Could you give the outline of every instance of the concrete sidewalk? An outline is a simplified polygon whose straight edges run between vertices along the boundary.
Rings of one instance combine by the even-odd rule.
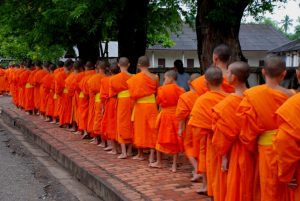
[[[200,184],[190,182],[191,174],[191,168],[184,156],[180,158],[180,164],[177,173],[171,173],[168,167],[161,169],[153,169],[148,167],[147,161],[136,161],[131,159],[121,160],[114,156],[108,154],[99,147],[95,145],[90,144],[88,140],[81,140],[81,136],[75,135],[55,125],[45,122],[40,118],[36,116],[31,116],[22,111],[18,110],[15,106],[11,104],[11,98],[2,96],[0,99],[1,118],[10,126],[14,126],[20,129],[22,133],[32,140],[37,144],[55,160],[68,170],[79,180],[97,194],[101,198],[108,201],[123,200],[151,200],[155,201],[164,200],[164,201],[171,200],[191,201],[196,200],[207,201],[211,199],[195,193],[197,188]]]

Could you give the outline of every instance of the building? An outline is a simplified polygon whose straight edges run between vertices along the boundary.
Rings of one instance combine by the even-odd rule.
[[[285,57],[287,67],[298,67],[300,64],[300,39],[298,39],[293,41],[292,41],[285,44],[281,46],[271,50],[269,52],[277,54],[282,56]]]
[[[263,58],[267,55],[268,51],[287,43],[288,39],[281,33],[276,30],[270,25],[254,24],[242,24],[240,28],[239,38],[241,46],[242,51],[244,55],[247,59],[250,66],[255,67],[262,66],[263,62]],[[146,52],[147,56],[150,58],[152,67],[173,67],[174,60],[179,59],[183,60],[185,66],[193,68],[194,67],[200,67],[200,65],[197,53],[197,39],[195,30],[190,27],[190,25],[183,25],[182,33],[179,35],[172,34],[171,38],[175,43],[174,47],[167,48],[157,45],[148,48]]]

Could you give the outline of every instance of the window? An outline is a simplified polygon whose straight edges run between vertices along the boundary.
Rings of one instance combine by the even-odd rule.
[[[264,60],[259,60],[259,67],[264,67]]]
[[[194,66],[194,59],[187,59],[187,67],[189,68],[193,68]]]
[[[161,68],[165,68],[165,59],[163,58],[158,58],[158,67]]]

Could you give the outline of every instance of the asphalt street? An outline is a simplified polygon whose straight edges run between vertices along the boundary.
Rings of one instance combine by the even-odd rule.
[[[76,201],[80,200],[89,201],[100,200],[93,196],[90,191],[87,196],[85,187],[80,186],[79,182],[73,181],[75,188],[77,186],[76,193],[70,191],[61,183],[59,179],[53,176],[44,165],[40,163],[35,156],[24,147],[15,137],[12,133],[3,126],[0,121],[0,201],[38,201],[42,200],[49,201]],[[81,193],[79,189],[83,189]],[[79,197],[74,195],[79,194]],[[60,180],[65,182],[66,180]],[[77,199],[81,197],[83,199]]]

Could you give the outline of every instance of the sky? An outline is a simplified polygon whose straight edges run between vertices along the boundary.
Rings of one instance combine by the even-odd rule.
[[[274,9],[273,13],[265,13],[263,16],[270,18],[280,23],[282,19],[283,20],[285,15],[288,15],[292,20],[293,18],[293,25],[288,31],[289,33],[293,33],[294,31],[295,25],[296,27],[298,17],[300,17],[300,9],[299,4],[300,6],[300,0],[287,0],[287,3],[276,3],[276,7]],[[245,18],[246,23],[247,22],[251,22],[254,21],[253,17],[249,17],[249,16]]]

